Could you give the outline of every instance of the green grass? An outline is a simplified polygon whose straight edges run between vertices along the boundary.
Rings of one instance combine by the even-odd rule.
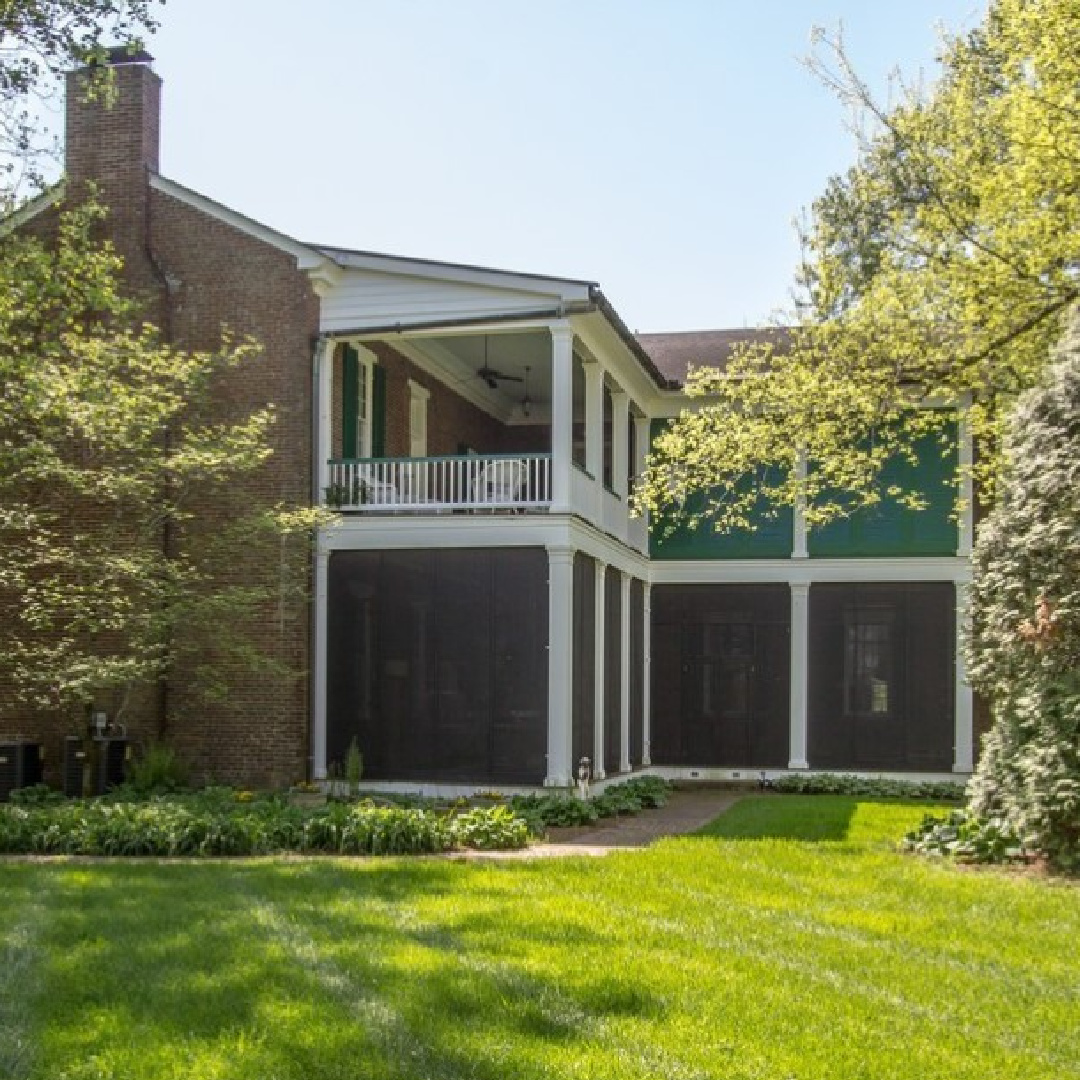
[[[888,843],[919,820],[928,807],[817,796],[748,799],[697,836],[600,859],[465,863],[442,860],[280,860],[184,863],[0,863],[0,1077],[22,1080],[270,1080],[368,1077],[494,1080],[525,1078],[891,1078],[1051,1078],[1080,1076],[1080,890],[1072,884],[956,869],[895,854]]]

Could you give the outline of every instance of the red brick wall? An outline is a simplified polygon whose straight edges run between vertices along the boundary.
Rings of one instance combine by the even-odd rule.
[[[76,72],[67,77],[67,96],[65,165],[68,201],[79,202],[91,195],[109,208],[109,220],[103,229],[124,258],[129,286],[148,306],[148,315],[157,322],[161,316],[162,282],[148,251],[149,201],[148,173],[158,171],[161,80],[146,64],[125,64],[112,69],[112,87],[100,87],[93,96],[88,96],[86,75]]]
[[[174,343],[189,350],[217,348],[223,330],[255,339],[262,347],[258,358],[229,374],[215,392],[223,406],[245,413],[272,403],[277,414],[272,436],[273,457],[257,476],[244,483],[243,501],[250,504],[308,504],[311,496],[312,354],[318,327],[318,302],[305,275],[296,269],[295,258],[157,191],[151,193],[151,243],[158,264],[174,283],[169,320]],[[306,775],[310,692],[307,677],[286,681],[235,669],[230,676],[229,700],[211,708],[186,695],[182,673],[170,695],[169,734],[200,773],[252,784],[278,786]],[[257,641],[267,653],[297,671],[307,671],[310,627],[307,605],[275,605],[260,624]],[[228,509],[223,503],[206,502],[195,525],[186,529],[185,543],[198,544]],[[250,566],[238,570],[254,576],[273,572],[274,567]]]
[[[449,388],[444,383],[423,371],[386,343],[376,342],[367,346],[376,356],[386,371],[386,453],[388,457],[409,456],[410,443],[409,420],[410,394],[408,385],[410,380],[427,389],[431,395],[428,404],[428,456],[450,455],[459,453],[459,445],[463,443],[480,452],[499,452],[503,435],[503,426],[495,419]]]

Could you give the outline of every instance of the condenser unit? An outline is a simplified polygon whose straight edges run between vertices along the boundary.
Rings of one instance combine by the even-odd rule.
[[[130,739],[122,736],[95,737],[87,739],[77,736],[70,736],[65,739],[63,777],[65,794],[71,797],[103,794],[112,788],[123,783],[126,778],[126,767],[130,752]]]
[[[8,740],[0,740],[0,801],[7,801],[12,791],[37,784],[42,781],[43,765],[43,750],[40,742],[17,738]]]
[[[77,735],[70,735],[65,738],[63,762],[63,790],[65,795],[72,798],[83,797],[88,776],[86,772],[88,763],[87,740]]]
[[[130,740],[126,737],[109,737],[91,739],[94,749],[94,794],[103,794],[112,788],[125,782],[127,764],[130,754]]]

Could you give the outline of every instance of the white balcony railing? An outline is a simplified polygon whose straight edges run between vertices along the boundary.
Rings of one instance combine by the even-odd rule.
[[[407,511],[431,513],[458,510],[523,510],[547,508],[551,502],[551,454],[512,454],[508,455],[475,455],[417,458],[365,459],[334,459],[329,462],[329,483],[323,494],[326,504],[340,510],[380,513]]]

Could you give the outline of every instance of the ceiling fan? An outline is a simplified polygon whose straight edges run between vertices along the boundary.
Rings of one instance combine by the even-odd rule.
[[[518,376],[505,374],[490,365],[488,355],[488,339],[485,334],[484,343],[484,363],[476,372],[477,377],[483,379],[491,390],[498,389],[499,382],[524,382],[523,378]]]

